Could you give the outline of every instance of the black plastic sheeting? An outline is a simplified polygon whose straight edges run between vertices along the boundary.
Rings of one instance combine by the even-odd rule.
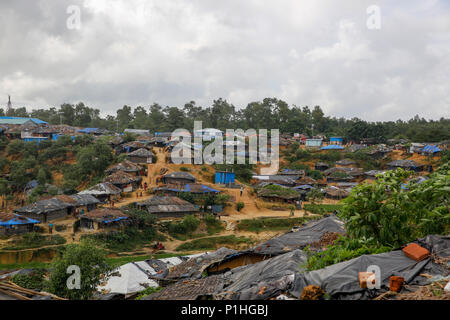
[[[315,221],[309,223],[297,231],[287,233],[278,237],[271,239],[253,248],[251,251],[257,254],[270,255],[278,255],[297,249],[302,249],[314,242],[319,241],[326,232],[330,232],[345,233],[344,223],[334,215]]]
[[[214,297],[217,299],[245,300],[265,300],[279,295],[285,292],[292,284],[295,278],[295,273],[299,271],[301,266],[306,260],[306,255],[300,250],[296,250],[291,252],[254,264],[236,268],[228,272],[223,275],[224,286],[221,292]]]
[[[388,290],[389,284],[389,278],[394,275],[404,277],[406,284],[413,285],[425,285],[429,281],[424,277],[419,274],[426,273],[432,275],[442,275],[448,271],[448,267],[436,264],[430,258],[417,262],[409,258],[400,250],[374,255],[364,255],[348,261],[329,266],[323,269],[312,271],[305,273],[296,273],[292,289],[288,292],[296,298],[300,296],[303,288],[309,285],[316,285],[320,287],[334,299],[343,300],[370,299]],[[441,236],[431,235],[415,242],[430,250],[432,254],[444,257],[450,256],[450,237],[446,236]],[[368,267],[374,265],[380,267],[381,277],[381,287],[379,290],[375,289],[364,289],[360,288],[358,277],[359,272],[366,272]]]

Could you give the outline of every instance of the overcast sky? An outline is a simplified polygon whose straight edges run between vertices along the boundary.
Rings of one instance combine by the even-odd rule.
[[[125,104],[133,106],[148,106],[155,101],[162,105],[181,106],[192,100],[203,106],[210,106],[213,100],[222,97],[239,108],[266,97],[277,97],[293,105],[320,105],[327,115],[350,118],[359,117],[369,121],[408,119],[416,114],[427,119],[437,119],[450,116],[450,0],[391,0],[387,1],[367,0],[243,0],[214,1],[209,0],[0,0],[0,105],[4,107],[10,93],[14,107],[28,106],[28,110],[82,101],[106,114],[112,114]],[[76,16],[66,11],[71,4],[80,7],[80,29],[67,28],[67,21],[76,22]],[[368,29],[367,20],[376,21],[376,11],[366,12],[371,4],[380,8],[380,29]]]

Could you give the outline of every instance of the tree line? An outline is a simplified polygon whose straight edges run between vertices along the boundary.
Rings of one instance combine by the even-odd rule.
[[[195,101],[187,102],[183,107],[167,106],[163,107],[159,103],[154,103],[148,107],[138,106],[134,108],[126,105],[116,111],[116,116],[110,115],[102,117],[99,109],[92,108],[81,102],[77,104],[64,103],[58,108],[38,109],[27,112],[26,107],[10,110],[8,116],[34,117],[39,118],[52,124],[65,124],[73,126],[102,128],[115,132],[123,132],[125,128],[140,129],[147,129],[151,132],[170,132],[178,128],[193,129],[194,120],[203,121],[203,128],[232,129],[279,129],[281,133],[302,133],[310,136],[321,134],[328,136],[341,136],[347,141],[353,141],[358,142],[363,139],[371,138],[378,142],[384,142],[389,139],[406,139],[416,142],[437,142],[450,139],[450,119],[428,120],[421,118],[417,115],[407,121],[402,120],[378,122],[370,122],[357,118],[346,119],[326,116],[320,106],[308,107],[290,106],[285,101],[274,98],[266,98],[261,101],[252,102],[242,109],[238,109],[232,104],[219,97],[208,108],[197,105]],[[0,115],[5,115],[4,109],[0,109]]]

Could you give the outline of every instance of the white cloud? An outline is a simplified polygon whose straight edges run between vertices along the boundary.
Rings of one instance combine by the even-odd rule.
[[[0,5],[0,100],[9,93],[17,104],[27,104],[30,108],[82,101],[101,109],[103,113],[112,113],[124,104],[149,106],[152,102],[180,106],[193,99],[205,107],[221,96],[238,107],[244,107],[249,102],[268,97],[277,97],[295,105],[320,105],[328,114],[350,118],[356,116],[371,120],[408,119],[416,114],[428,118],[449,117],[450,31],[450,9],[444,0],[422,1],[418,0],[378,1],[381,8],[381,30],[368,30],[366,8],[373,3],[368,0],[351,0],[338,3],[334,0],[261,2],[256,0],[222,2],[202,0],[185,1],[137,0],[38,0],[31,2],[24,0],[4,0]],[[67,5],[80,5],[82,25],[81,31],[66,29]]]

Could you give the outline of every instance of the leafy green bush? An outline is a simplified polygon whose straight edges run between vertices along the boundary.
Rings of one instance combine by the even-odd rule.
[[[186,215],[182,220],[182,221],[169,224],[168,228],[169,234],[176,237],[178,235],[189,235],[193,233],[198,227],[200,224],[200,220],[193,215]]]
[[[84,240],[79,244],[68,244],[61,257],[55,258],[50,267],[51,273],[49,284],[49,291],[61,297],[68,298],[72,300],[86,300],[92,298],[94,292],[101,281],[107,279],[109,273],[111,268],[106,261],[106,253],[104,250],[97,248],[93,242]],[[68,288],[67,283],[71,274],[67,274],[68,266],[79,266],[81,278],[80,283],[81,288],[76,290],[72,290]],[[101,275],[105,276],[102,279]]]
[[[243,202],[240,202],[236,203],[236,209],[238,212],[242,210],[244,208],[245,204]]]
[[[348,235],[351,239],[371,238],[380,244],[390,246],[399,246],[420,237],[430,234],[441,234],[448,231],[450,224],[449,204],[450,176],[450,164],[447,163],[430,175],[428,179],[419,184],[413,181],[404,184],[406,179],[412,174],[401,169],[387,172],[371,184],[363,184],[353,188],[350,196],[342,201],[344,204],[339,215],[345,222]]]
[[[307,255],[307,261],[302,267],[306,268],[308,271],[313,270],[321,269],[331,265],[355,258],[365,254],[376,254],[390,251],[394,248],[387,246],[381,246],[373,241],[363,239],[357,240],[352,240],[344,236],[340,236],[334,245],[329,246],[325,251],[319,252],[312,251],[308,246],[303,250]]]
[[[220,220],[216,219],[216,218],[214,215],[210,214],[206,214],[204,217],[204,219],[207,229],[208,234],[210,235],[221,232],[221,231],[225,229],[223,225]]]
[[[43,291],[48,285],[47,281],[44,278],[46,271],[45,269],[35,269],[29,274],[18,274],[14,275],[11,279],[12,282],[24,288],[37,291]]]

